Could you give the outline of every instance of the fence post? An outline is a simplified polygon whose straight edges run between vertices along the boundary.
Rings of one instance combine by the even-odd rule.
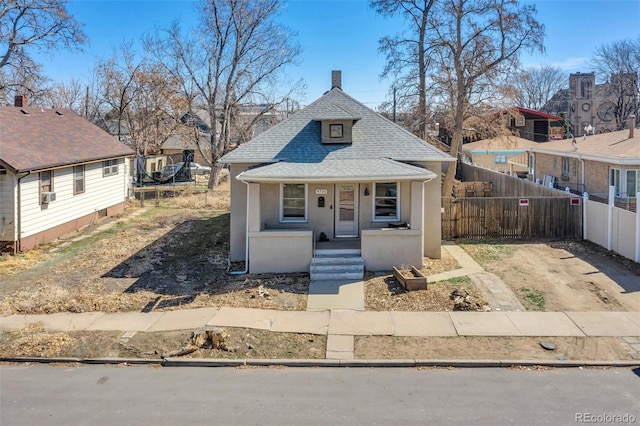
[[[587,202],[589,198],[588,192],[584,192],[583,195],[583,240],[587,240],[588,238],[587,225],[588,225],[587,218]]]
[[[635,256],[635,261],[639,263],[640,263],[640,207],[639,209],[638,203],[640,200],[640,191],[636,193],[636,231],[635,235],[636,239]]]
[[[615,200],[615,187],[610,185],[609,189],[608,204],[608,225],[607,246],[607,250],[612,250],[612,244],[613,222],[613,211]]]

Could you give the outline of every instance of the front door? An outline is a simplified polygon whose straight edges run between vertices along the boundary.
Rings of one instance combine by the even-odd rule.
[[[335,237],[358,237],[358,184],[336,184],[335,233]]]

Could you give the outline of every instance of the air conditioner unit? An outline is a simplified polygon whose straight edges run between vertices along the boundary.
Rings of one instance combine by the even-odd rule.
[[[43,192],[41,195],[41,203],[43,204],[47,204],[51,202],[56,200],[56,193],[54,192]]]

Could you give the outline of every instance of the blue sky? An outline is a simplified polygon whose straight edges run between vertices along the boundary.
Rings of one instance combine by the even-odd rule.
[[[347,93],[373,108],[384,101],[388,92],[389,82],[380,80],[379,75],[384,65],[384,57],[378,53],[378,41],[382,36],[396,34],[401,28],[401,23],[377,16],[365,0],[289,0],[281,16],[281,22],[298,33],[298,39],[303,49],[302,64],[287,70],[292,81],[303,77],[307,84],[307,95],[302,104],[312,102],[330,88],[331,69],[342,70],[342,86]],[[44,63],[46,73],[55,80],[66,80],[72,77],[81,80],[86,80],[98,58],[106,56],[125,40],[139,40],[142,34],[168,27],[177,18],[185,28],[197,21],[192,2],[185,0],[125,0],[71,0],[68,9],[83,24],[91,43],[83,53],[54,52],[46,57],[39,57]],[[520,57],[524,66],[547,64],[558,66],[567,72],[589,71],[589,60],[596,47],[613,41],[638,37],[640,33],[640,0],[538,0],[526,2],[535,4],[538,10],[537,19],[546,26],[545,55],[527,56]]]

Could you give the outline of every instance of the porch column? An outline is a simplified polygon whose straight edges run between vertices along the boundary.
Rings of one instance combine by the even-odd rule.
[[[411,182],[411,200],[410,221],[411,229],[416,230],[420,230],[422,234],[421,240],[421,258],[424,257],[424,232],[423,228],[424,222],[424,199],[423,182]]]
[[[424,184],[424,226],[423,230],[424,240],[424,255],[433,259],[437,259],[441,258],[442,227],[441,196],[442,198],[440,179],[439,177]]]
[[[261,231],[261,217],[260,194],[260,184],[256,183],[249,183],[248,186],[249,195],[248,196],[248,206],[249,210],[248,215],[248,232],[257,232]]]

